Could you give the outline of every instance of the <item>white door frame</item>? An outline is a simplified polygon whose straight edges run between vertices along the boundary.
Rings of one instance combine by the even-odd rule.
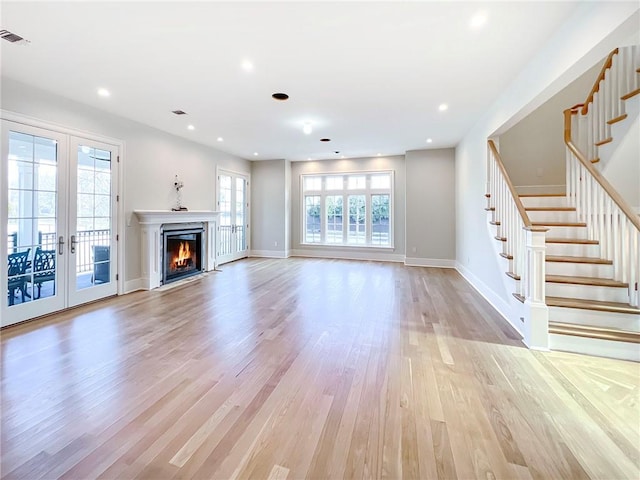
[[[116,234],[119,238],[117,244],[117,268],[118,276],[116,282],[118,295],[122,295],[125,291],[125,281],[124,274],[125,270],[124,247],[126,240],[125,232],[124,197],[123,193],[125,182],[123,174],[123,169],[125,154],[125,146],[122,140],[90,132],[72,128],[18,113],[0,109],[0,119],[15,123],[25,127],[39,129],[66,136],[67,147],[70,143],[70,137],[76,137],[88,140],[111,145],[117,148],[119,156],[116,160],[117,189],[115,193],[117,198],[115,215],[117,219],[114,226]],[[0,206],[2,213],[0,217],[0,233],[3,237],[0,241],[0,248],[2,252],[6,252],[6,243],[7,213],[4,194],[7,190],[6,176],[3,171],[0,187],[2,191]],[[7,308],[6,302],[0,302],[1,321],[0,326],[5,326],[22,320],[7,322]],[[65,161],[68,165],[71,152],[67,151]],[[1,268],[6,268],[6,260],[3,260]]]
[[[250,189],[251,176],[250,173],[231,170],[223,167],[216,167],[216,179],[215,200],[216,210],[221,212],[219,203],[220,185],[220,175],[228,175],[232,177],[240,177],[244,178],[246,182],[245,201],[245,222],[246,228],[245,233],[246,247],[245,254],[239,255],[236,251],[231,258],[225,259],[220,262],[220,252],[216,252],[217,264],[221,265],[221,264],[237,260],[243,258],[248,258],[251,246],[251,223],[250,218],[251,212]],[[220,222],[218,222],[218,240],[217,245],[220,249],[220,240],[221,236],[220,231]],[[236,188],[232,183],[232,188]]]

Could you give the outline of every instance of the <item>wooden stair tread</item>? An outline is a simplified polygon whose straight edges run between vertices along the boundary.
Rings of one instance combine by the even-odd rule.
[[[513,279],[517,281],[518,281],[522,278],[520,276],[514,273],[510,272],[506,272],[506,275]]]
[[[541,194],[520,194],[517,196],[522,197],[565,197],[566,195],[567,194],[548,193],[545,193]]]
[[[483,210],[487,211],[495,211],[495,207],[488,207]]]
[[[614,118],[607,121],[607,124],[611,125],[626,119],[627,118],[627,114],[626,113]]]
[[[525,207],[526,212],[527,211],[576,211],[576,207],[564,207],[566,206],[558,207],[551,207],[553,206],[546,207],[542,206],[544,207],[536,206],[538,207]]]
[[[540,226],[559,227],[563,226],[572,227],[586,227],[587,225],[586,223],[582,222],[563,222],[543,221],[541,222],[532,222],[533,227],[534,226]]]
[[[559,322],[549,321],[549,333],[554,334],[566,335],[583,337],[604,340],[626,342],[640,344],[640,333],[636,332],[599,327],[571,324]]]
[[[546,255],[546,261],[550,262],[571,263],[596,264],[612,265],[614,263],[610,260],[593,257],[566,256]]]
[[[499,255],[504,258],[510,260],[514,259],[513,258],[513,256],[509,254],[504,253],[500,253]]]
[[[525,301],[525,297],[523,295],[515,293],[512,293],[512,294],[516,299],[522,303],[526,302]]]
[[[592,163],[595,164],[595,163],[599,163],[600,162],[600,158],[598,157],[599,158],[595,158],[589,161]]]
[[[501,224],[501,222],[499,221],[491,221],[490,223],[491,225],[500,226]]]
[[[604,145],[613,141],[613,139],[612,137],[608,137],[595,143],[595,146],[600,146]]]
[[[506,242],[507,240],[507,238],[505,237],[495,236],[494,239],[502,242]]]
[[[616,313],[640,314],[640,309],[632,306],[626,303],[612,302],[573,298],[561,297],[553,297],[547,296],[545,301],[548,306],[593,310]]]
[[[598,245],[600,241],[594,240],[570,238],[550,237],[545,238],[546,243],[558,243],[577,244],[594,245]]]
[[[610,287],[627,288],[629,284],[610,279],[591,277],[567,276],[561,275],[546,275],[546,282],[556,283],[575,284],[582,285],[601,286]]]
[[[626,94],[621,97],[621,100],[627,100],[631,98],[636,95],[640,94],[640,88],[638,88]]]

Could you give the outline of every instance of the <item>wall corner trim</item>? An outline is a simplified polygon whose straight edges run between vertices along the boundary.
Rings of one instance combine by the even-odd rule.
[[[458,262],[456,262],[455,268],[476,291],[493,307],[496,312],[506,320],[508,324],[512,326],[522,337],[521,341],[525,346],[524,337],[521,325],[514,323],[510,318],[516,318],[511,307],[508,303],[498,296],[485,284],[479,279],[468,269]]]
[[[423,267],[446,268],[456,268],[456,264],[455,260],[447,259],[440,259],[418,258],[406,257],[404,261],[405,266],[418,266]]]
[[[136,278],[138,279],[129,280],[125,281],[124,288],[124,294],[126,294],[141,290],[145,290],[144,286],[145,284],[144,279],[142,278]]]

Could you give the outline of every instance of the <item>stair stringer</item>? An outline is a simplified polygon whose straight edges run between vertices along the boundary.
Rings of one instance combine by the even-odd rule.
[[[513,296],[513,292],[518,292],[517,284],[520,282],[505,274],[511,271],[511,261],[499,255],[503,252],[503,243],[495,239],[499,232],[498,227],[489,223],[494,220],[492,212],[487,212],[487,225],[495,256],[497,260],[499,270],[504,274],[501,275],[504,291],[508,300],[508,304],[510,311],[503,315],[513,328],[515,328],[523,338],[523,343],[530,347],[525,334],[525,327],[524,322],[525,315],[524,304]]]

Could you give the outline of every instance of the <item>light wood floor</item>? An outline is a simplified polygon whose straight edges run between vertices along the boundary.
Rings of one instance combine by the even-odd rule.
[[[253,259],[222,266],[223,271],[169,290],[134,293],[2,331],[1,432],[2,479],[185,478],[318,479],[365,478],[638,479],[640,472],[639,364],[569,354],[533,352],[522,347],[517,335],[454,270],[407,267],[398,264],[306,259],[271,260]]]

